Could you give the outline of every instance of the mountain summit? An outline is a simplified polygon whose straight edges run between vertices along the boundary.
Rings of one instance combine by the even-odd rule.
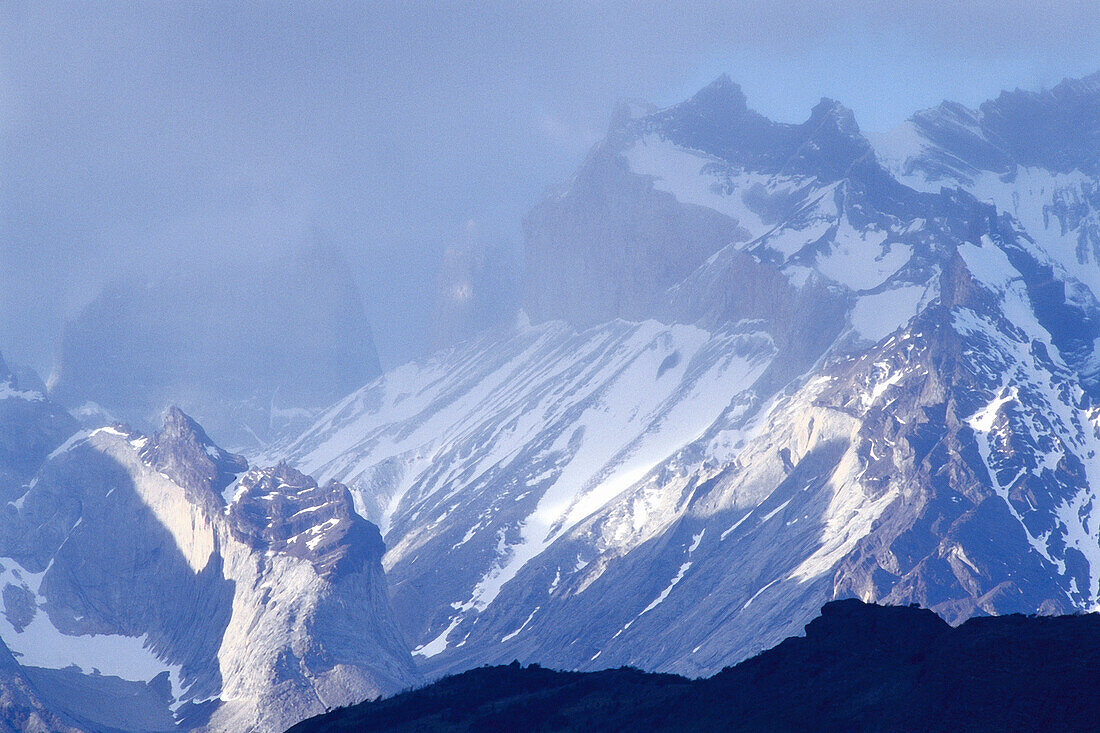
[[[1079,152],[1100,129],[1088,115],[1089,83],[1066,83],[1058,92],[1010,94],[973,111],[951,104],[917,116],[897,135],[868,139],[845,107],[824,99],[802,124],[776,123],[750,110],[737,86],[724,77],[677,106],[620,116],[568,185],[550,194],[526,219],[527,311],[531,319],[503,338],[482,337],[385,375],[339,403],[279,452],[307,472],[346,483],[363,511],[382,526],[398,621],[428,675],[517,659],[577,670],[626,665],[690,675],[709,675],[800,630],[825,601],[848,597],[929,607],[953,624],[980,614],[1070,612],[1100,607],[1100,525],[1093,487],[1100,485],[1096,339],[1098,278],[1091,249],[1096,181],[1085,166],[1064,173],[1065,159],[1031,155],[1043,146]],[[1080,126],[1075,138],[1008,147],[1007,133],[1037,115],[1050,131],[1072,118]]]

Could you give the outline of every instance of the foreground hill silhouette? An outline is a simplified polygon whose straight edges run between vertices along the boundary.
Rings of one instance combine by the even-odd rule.
[[[772,649],[706,679],[695,680],[625,668],[591,673],[555,672],[535,665],[484,667],[445,678],[425,688],[339,710],[303,722],[291,729],[293,733],[351,731],[595,731],[670,730],[799,731],[803,730],[920,731],[1097,730],[1100,715],[1100,614],[1050,617],[1007,616],[974,618],[954,629],[930,611],[913,607],[888,607],[848,600],[828,603],[806,629],[805,637],[789,638]]]

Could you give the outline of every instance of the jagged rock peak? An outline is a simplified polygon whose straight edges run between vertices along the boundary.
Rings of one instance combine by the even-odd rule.
[[[1080,79],[1067,79],[1046,91],[1003,91],[994,99],[982,103],[976,112],[959,105],[946,102],[934,110],[917,113],[912,120],[935,145],[947,152],[947,162],[958,159],[978,170],[990,170],[1001,174],[1010,173],[1018,166],[1045,168],[1054,172],[1067,173],[1075,169],[1094,176],[1100,167],[1100,73]]]
[[[356,514],[351,494],[343,484],[331,480],[321,488],[312,477],[299,472],[284,461],[273,467],[251,469],[240,481],[239,492],[229,510],[231,525],[236,536],[254,549],[273,555],[282,554],[311,561],[319,572],[359,569],[365,561],[380,558],[384,548],[378,528]]]
[[[708,153],[738,168],[773,174],[780,172],[815,176],[823,180],[836,180],[845,176],[852,163],[865,155],[871,147],[861,133],[851,110],[831,99],[821,99],[804,122],[795,124],[774,121],[747,106],[745,95],[739,86],[723,75],[688,100],[652,115],[639,127],[642,132],[656,131],[681,147]]]
[[[978,109],[972,109],[956,101],[946,100],[934,107],[917,111],[911,119],[922,125],[953,124],[978,130],[984,123],[983,118],[988,115],[997,115],[1007,108],[1017,108],[1022,104],[1046,103],[1052,105],[1063,103],[1100,101],[1100,71],[1081,78],[1066,78],[1050,89],[1036,91],[1019,88],[1012,90],[1002,90],[997,97],[983,102]]]
[[[157,434],[158,440],[173,441],[187,441],[201,444],[205,446],[213,444],[201,426],[189,416],[176,406],[170,406],[164,413],[161,430]]]
[[[1058,102],[1064,102],[1082,98],[1094,97],[1100,95],[1100,70],[1089,75],[1078,78],[1065,78],[1053,87],[1039,91],[1026,90],[1018,88],[1013,91],[1003,90],[994,103],[1015,97],[1046,98]]]
[[[928,125],[939,123],[948,122],[965,126],[977,127],[980,123],[980,116],[978,112],[958,102],[946,100],[936,106],[918,111],[911,116],[914,121]]]
[[[244,457],[224,451],[213,442],[199,424],[177,407],[171,406],[165,412],[161,429],[155,433],[151,442],[145,449],[145,459],[191,493],[202,504],[212,509],[224,506],[221,491],[249,466]]]
[[[836,131],[849,136],[859,136],[861,133],[852,110],[835,100],[823,97],[812,109],[809,123],[819,125],[830,124],[834,126]]]

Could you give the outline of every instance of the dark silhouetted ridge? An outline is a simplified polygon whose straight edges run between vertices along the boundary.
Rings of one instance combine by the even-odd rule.
[[[1093,730],[1100,711],[1100,699],[1094,693],[1100,678],[1100,614],[1048,617],[1011,616],[975,618],[953,629],[932,612],[915,607],[888,607],[848,600],[829,603],[806,628],[806,637],[790,638],[770,650],[707,679],[695,680],[626,668],[590,673],[552,671],[536,666],[485,667],[448,677],[420,690],[332,712],[294,726],[294,733],[354,731],[485,731],[493,730],[574,731],[674,730],[679,731],[924,730],[928,731]]]

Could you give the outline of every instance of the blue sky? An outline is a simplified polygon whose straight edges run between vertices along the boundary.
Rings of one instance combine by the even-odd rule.
[[[47,370],[58,326],[112,277],[184,269],[215,258],[245,263],[291,246],[316,230],[345,250],[365,297],[383,359],[398,362],[420,349],[439,255],[447,245],[471,238],[520,247],[520,219],[548,187],[565,179],[602,134],[616,98],[641,98],[669,105],[725,71],[741,83],[753,108],[781,120],[800,121],[822,95],[852,107],[863,129],[884,130],[947,97],[972,106],[1006,88],[1038,88],[1100,69],[1100,21],[1093,2],[935,2],[477,3],[74,3],[59,5],[0,0],[0,352]]]

